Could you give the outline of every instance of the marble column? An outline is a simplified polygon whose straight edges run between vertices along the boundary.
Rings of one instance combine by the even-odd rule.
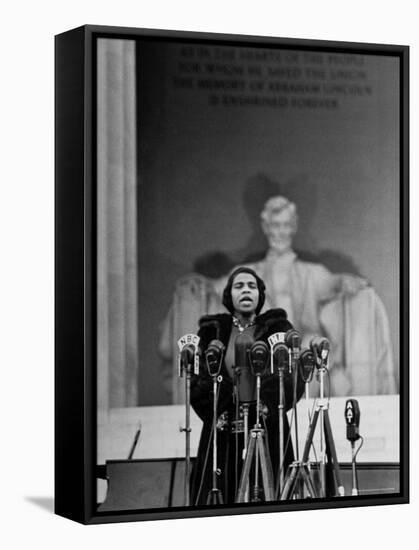
[[[132,406],[137,405],[138,385],[138,288],[137,216],[136,77],[135,41],[108,39],[99,39],[97,59],[97,265],[98,331],[97,335],[98,353],[97,376],[99,424],[102,413],[104,422],[109,408]]]

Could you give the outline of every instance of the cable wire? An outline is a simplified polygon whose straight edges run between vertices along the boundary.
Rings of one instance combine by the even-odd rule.
[[[361,439],[361,442],[355,454],[354,453],[354,457],[353,460],[356,461],[356,458],[358,454],[364,443],[364,438],[361,436],[358,437]]]

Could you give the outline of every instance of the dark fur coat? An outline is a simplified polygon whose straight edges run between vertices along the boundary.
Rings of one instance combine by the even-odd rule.
[[[213,383],[204,363],[204,353],[211,340],[219,339],[227,348],[232,330],[232,316],[228,314],[219,314],[202,317],[199,328],[201,359],[200,374],[191,378],[191,405],[203,422],[197,458],[192,472],[191,493],[191,503],[195,505],[206,504],[208,494],[212,487],[212,443]],[[217,484],[222,493],[224,503],[234,503],[240,479],[243,445],[243,434],[231,434],[231,422],[236,418],[238,407],[233,398],[233,381],[224,362],[221,368],[222,381],[219,387],[219,394],[217,414],[227,421],[221,430],[217,430],[217,465],[220,470]],[[279,382],[277,374],[272,375],[268,372],[261,379],[261,401],[264,405],[264,425],[275,481],[277,476],[279,463],[278,403]],[[254,339],[267,342],[270,335],[277,332],[285,332],[292,328],[283,309],[273,309],[256,317]],[[284,419],[285,473],[288,465],[293,461],[293,452],[286,414]],[[286,411],[292,407],[294,393],[292,376],[286,372],[284,381],[285,407]],[[251,405],[249,413],[249,429],[255,424],[256,407]],[[304,390],[304,382],[298,377],[296,395],[299,400]]]

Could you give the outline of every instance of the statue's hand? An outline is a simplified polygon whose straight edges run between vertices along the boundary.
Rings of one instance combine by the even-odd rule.
[[[361,277],[355,275],[349,274],[341,274],[341,286],[340,291],[345,295],[355,295],[361,290],[369,286],[369,282],[365,279]]]

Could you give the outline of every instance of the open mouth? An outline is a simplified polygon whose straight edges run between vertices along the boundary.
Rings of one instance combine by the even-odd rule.
[[[245,297],[241,299],[240,300],[241,305],[243,303],[247,303],[252,304],[253,302],[253,300],[252,299],[248,297]]]

